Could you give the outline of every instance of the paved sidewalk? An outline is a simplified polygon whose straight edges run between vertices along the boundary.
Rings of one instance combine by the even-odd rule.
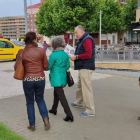
[[[132,71],[122,70],[118,70],[104,69],[96,69],[96,72],[100,73],[104,74],[102,73],[107,74],[120,75],[124,76],[131,77],[139,78],[140,76],[140,71]]]
[[[71,107],[75,120],[73,123],[67,122],[69,123],[65,122],[61,119],[66,116],[65,115],[63,110],[60,104],[58,110],[58,115],[54,116],[55,115],[50,114],[50,119],[51,127],[50,131],[44,131],[43,123],[38,111],[37,106],[36,107],[36,132],[30,132],[26,127],[28,123],[26,111],[25,99],[23,95],[13,97],[0,100],[0,121],[7,125],[10,129],[26,138],[28,140],[140,140],[140,123],[137,119],[140,115],[140,87],[138,86],[138,82],[136,78],[132,78],[118,77],[114,76],[112,77],[104,78],[93,81],[94,98],[95,102],[96,112],[96,116],[94,117],[82,118],[84,117],[79,116],[80,112],[84,111],[84,109],[80,109]],[[65,91],[69,104],[73,101],[75,101],[75,95],[76,85],[71,88],[67,87],[66,86]],[[48,109],[50,109],[52,105],[53,101],[53,89],[47,89],[45,92],[45,98]]]
[[[0,122],[4,123],[8,127],[18,134],[22,135],[25,139],[30,140],[140,140],[140,123],[137,119],[140,115],[140,88],[138,85],[138,78],[131,78],[98,73],[94,72],[92,77],[93,81],[93,86],[94,96],[96,111],[96,116],[84,118],[78,115],[85,110],[71,107],[72,112],[74,116],[75,121],[72,123],[68,122],[64,122],[63,119],[65,116],[62,106],[59,103],[58,113],[59,114],[55,116],[49,113],[50,118],[51,128],[49,131],[44,131],[43,122],[39,113],[37,106],[36,107],[36,132],[31,132],[27,129],[28,123],[25,98],[23,94],[22,86],[22,82],[17,80],[13,79],[13,69],[14,61],[10,61],[6,62],[0,62]],[[50,86],[48,76],[49,72],[45,72],[46,74],[46,82],[45,99],[48,109],[52,109],[51,108],[53,101],[53,90]],[[68,100],[69,104],[75,100],[76,84],[72,88],[66,87],[65,89],[65,93]],[[77,71],[70,69],[76,83],[77,81]],[[48,58],[51,52],[47,50]]]
[[[14,96],[18,95],[22,95],[24,94],[23,92],[22,81],[15,80],[13,77],[14,73],[14,69],[13,67],[15,63],[15,61],[2,61],[4,62],[0,62],[0,99]],[[94,73],[92,78],[94,79],[92,80],[95,80],[103,78],[109,77],[112,75],[104,74]],[[45,89],[51,89],[52,87],[50,86],[49,77],[49,71],[45,71],[46,79],[46,85]],[[77,80],[78,72],[73,70],[74,69],[70,69],[71,72],[73,76],[75,83],[77,83]],[[48,49],[46,54],[48,57],[49,59],[49,56],[51,53],[50,49],[49,51]]]

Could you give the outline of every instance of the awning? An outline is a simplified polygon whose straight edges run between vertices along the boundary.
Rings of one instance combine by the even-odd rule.
[[[140,26],[136,27],[138,28],[132,29],[135,31],[140,31]]]

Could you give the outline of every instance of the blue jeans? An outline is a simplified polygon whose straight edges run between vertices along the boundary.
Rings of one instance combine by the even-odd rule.
[[[44,99],[44,94],[45,84],[45,80],[41,80],[43,81],[23,81],[23,87],[26,99],[26,103],[27,107],[28,118],[30,126],[35,126],[35,115],[34,100],[34,98],[38,106],[40,114],[41,114],[43,121],[45,117],[46,119],[46,117],[49,118],[48,115],[48,113],[46,105]]]

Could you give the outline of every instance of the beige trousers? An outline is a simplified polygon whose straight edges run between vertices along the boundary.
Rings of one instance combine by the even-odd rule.
[[[77,86],[76,97],[76,102],[74,102],[78,105],[83,105],[83,101],[84,101],[86,109],[86,112],[89,114],[95,114],[94,101],[93,97],[92,84],[92,75],[93,71],[92,70],[82,69],[80,71],[79,69],[78,80]]]

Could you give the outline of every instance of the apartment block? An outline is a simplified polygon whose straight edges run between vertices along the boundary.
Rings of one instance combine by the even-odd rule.
[[[36,20],[36,14],[38,13],[39,9],[39,8],[41,5],[41,3],[40,3],[27,7],[28,19],[28,31],[32,31],[36,32],[38,40],[42,40],[43,36],[39,34],[38,35],[37,28],[37,27],[34,21]]]
[[[20,38],[18,37],[22,37],[25,36],[25,17],[23,16],[14,16],[10,17],[0,17],[0,34],[1,32],[4,38],[12,39],[16,40]]]
[[[136,11],[136,22],[140,22],[140,0],[138,0],[138,9]]]

